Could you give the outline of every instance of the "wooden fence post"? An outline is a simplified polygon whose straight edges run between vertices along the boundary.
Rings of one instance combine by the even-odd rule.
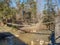
[[[39,45],[41,45],[45,44],[44,43],[43,39],[42,41],[41,39],[39,43],[41,44]]]
[[[33,39],[31,42],[31,45],[34,45]]]

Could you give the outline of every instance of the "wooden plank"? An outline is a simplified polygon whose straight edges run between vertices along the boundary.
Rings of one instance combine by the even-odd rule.
[[[17,26],[26,26],[24,27],[28,26],[27,27],[31,25],[21,25],[19,24],[7,23],[8,25]]]

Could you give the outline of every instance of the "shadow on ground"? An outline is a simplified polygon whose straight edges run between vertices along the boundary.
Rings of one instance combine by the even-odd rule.
[[[13,36],[13,40],[12,38],[13,42],[13,45],[29,45],[27,44],[23,41],[20,39],[16,37],[12,34],[9,32],[1,32],[0,35],[0,45],[8,45],[7,37]]]

